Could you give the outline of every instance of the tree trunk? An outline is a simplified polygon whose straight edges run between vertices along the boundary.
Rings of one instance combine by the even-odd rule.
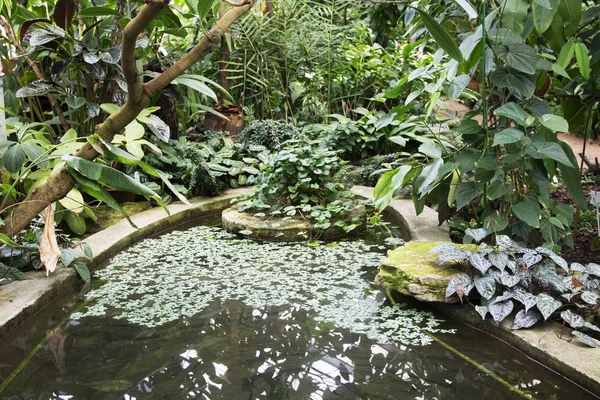
[[[229,47],[225,35],[221,37],[220,51],[219,72],[220,80],[220,84],[229,94],[230,90],[229,74],[226,70],[231,59],[231,55]],[[223,1],[219,10],[219,18],[221,18],[225,15],[227,7]],[[222,91],[219,95],[220,99],[220,103],[223,104],[226,96]]]
[[[144,109],[150,98],[187,70],[202,57],[217,46],[220,38],[229,28],[232,24],[250,10],[254,4],[256,0],[242,0],[234,5],[190,51],[174,64],[151,81],[143,84],[140,81],[140,75],[136,67],[135,44],[139,34],[145,31],[148,25],[169,2],[169,0],[147,0],[137,16],[130,21],[123,32],[121,64],[128,88],[128,99],[122,108],[96,127],[96,133],[104,140],[108,142],[112,141],[113,137],[120,132]],[[63,168],[47,180],[44,184],[32,191],[26,199],[13,208],[9,214],[4,220],[5,225],[0,228],[0,232],[8,235],[13,236],[29,226],[30,221],[50,204],[66,196],[74,186],[74,182],[67,169]],[[99,155],[88,141],[74,156],[92,160]]]

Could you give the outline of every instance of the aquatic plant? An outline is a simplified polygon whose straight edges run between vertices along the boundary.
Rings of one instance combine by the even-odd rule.
[[[366,278],[370,268],[378,267],[385,246],[373,246],[359,240],[319,245],[264,243],[239,238],[224,231],[220,228],[197,227],[186,231],[176,231],[158,238],[145,240],[116,256],[106,268],[95,273],[96,278],[107,281],[103,286],[88,293],[96,299],[84,312],[72,314],[73,319],[95,316],[107,316],[150,327],[158,326],[195,315],[217,300],[238,299],[258,310],[291,305],[312,315],[315,320],[332,324],[366,336],[381,343],[396,342],[421,345],[429,344],[432,338],[424,332],[442,332],[439,320],[429,313],[406,308],[401,305],[391,306],[383,305],[385,298],[374,289]]]

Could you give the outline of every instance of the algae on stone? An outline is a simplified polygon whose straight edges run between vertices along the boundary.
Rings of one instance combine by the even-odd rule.
[[[430,250],[440,243],[432,242],[409,242],[407,245],[389,252],[387,257],[381,263],[379,272],[375,281],[387,288],[396,290],[405,295],[411,296],[421,301],[430,302],[458,302],[457,297],[446,298],[445,293],[449,282],[453,277],[465,273],[455,265],[449,264],[438,266],[439,254],[430,254]],[[457,245],[458,248],[472,250],[476,250],[477,245]]]

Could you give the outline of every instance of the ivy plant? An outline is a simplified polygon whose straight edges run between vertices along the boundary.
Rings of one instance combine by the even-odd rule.
[[[461,301],[478,302],[474,299],[479,297],[479,305],[475,305],[476,310],[484,320],[489,312],[496,323],[500,323],[515,311],[513,329],[520,329],[532,327],[537,323],[555,317],[574,329],[573,334],[583,343],[592,347],[600,347],[600,343],[589,334],[600,332],[600,328],[592,323],[594,315],[600,307],[600,264],[591,263],[586,266],[578,263],[569,264],[561,257],[545,247],[529,248],[523,247],[505,235],[497,235],[494,247],[482,242],[475,252],[459,248],[451,244],[442,244],[432,248],[431,253],[440,253],[438,265],[455,262],[465,271],[451,279],[446,289],[446,297],[458,296]],[[467,229],[467,235],[479,242],[487,236],[486,230],[480,229]]]

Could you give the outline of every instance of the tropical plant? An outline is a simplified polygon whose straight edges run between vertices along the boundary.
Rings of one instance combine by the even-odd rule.
[[[475,292],[481,297],[480,305],[474,307],[484,320],[489,312],[496,323],[500,323],[516,310],[515,301],[523,306],[516,314],[512,329],[528,328],[553,316],[557,317],[560,310],[560,319],[574,329],[573,334],[583,343],[592,347],[600,347],[600,342],[591,337],[586,333],[600,332],[600,328],[590,322],[600,307],[598,303],[600,299],[600,265],[591,263],[586,266],[576,263],[570,265],[561,257],[546,248],[540,247],[533,249],[522,247],[505,235],[497,235],[494,247],[483,243],[474,251],[459,249],[451,244],[444,244],[434,247],[429,253],[439,253],[439,266],[451,262],[457,263],[467,272],[451,279],[446,289],[446,297],[457,296],[463,301],[468,298],[470,303]],[[488,235],[486,229],[467,229],[466,233],[478,242]]]
[[[573,207],[557,204],[549,197],[548,186],[559,170],[563,181],[580,207],[586,206],[574,155],[568,144],[558,141],[556,132],[568,132],[568,121],[554,113],[548,104],[534,95],[538,76],[549,73],[564,76],[564,70],[545,46],[532,47],[527,41],[536,34],[552,43],[551,31],[543,30],[555,21],[564,24],[574,34],[573,26],[579,26],[579,18],[563,9],[572,3],[580,9],[582,3],[563,0],[557,11],[550,16],[534,1],[503,2],[500,6],[482,4],[480,16],[472,6],[468,17],[477,20],[470,32],[465,30],[459,47],[442,25],[422,9],[416,9],[422,24],[451,59],[444,70],[442,88],[449,97],[456,98],[468,84],[473,74],[479,73],[484,90],[481,109],[466,114],[457,129],[465,144],[456,151],[447,152],[442,146],[425,166],[404,166],[383,176],[375,190],[381,207],[386,205],[396,192],[407,183],[412,182],[417,213],[421,211],[426,202],[437,204],[441,222],[450,216],[450,208],[455,205],[459,209],[468,205],[472,207],[479,224],[490,233],[504,233],[516,235],[524,240],[534,240],[558,251],[560,242],[573,246],[570,229],[573,219]],[[529,7],[533,8],[534,26],[525,32],[525,22]],[[444,13],[444,24],[449,24]]]
[[[80,97],[91,104],[85,96],[95,94],[90,101],[100,105],[98,93],[105,91],[113,93],[107,85],[113,85],[115,92],[120,80],[95,78],[102,60],[118,70],[122,70],[125,85],[119,88],[128,94],[122,107],[103,121],[90,122],[90,115],[82,115],[78,122],[89,124],[89,129],[81,129],[78,133],[84,137],[94,132],[96,136],[73,155],[68,154],[63,156],[64,163],[24,200],[9,210],[2,232],[13,235],[26,228],[31,220],[48,205],[66,196],[76,183],[84,192],[118,207],[101,185],[104,184],[153,198],[158,202],[163,203],[158,195],[137,181],[102,164],[90,161],[99,156],[98,149],[131,163],[140,161],[129,155],[125,155],[111,148],[112,139],[134,120],[147,105],[149,101],[171,82],[182,75],[197,61],[213,48],[212,43],[238,19],[252,8],[254,0],[244,0],[232,4],[231,9],[213,25],[209,31],[201,35],[187,54],[161,73],[154,74],[148,82],[140,81],[140,59],[154,51],[158,38],[153,36],[141,38],[142,33],[158,31],[178,19],[166,1],[149,2],[145,4],[119,2],[106,6],[92,6],[85,1],[81,9],[75,9],[69,1],[59,1],[42,11],[46,12],[54,5],[55,22],[59,25],[57,6],[65,7],[65,27],[49,26],[32,29],[29,45],[32,51],[50,47],[45,54],[52,54],[48,61],[66,68],[60,74],[60,80],[56,80],[38,87],[29,87],[23,91],[28,95],[52,94],[53,90],[71,95],[66,84],[62,84],[72,72],[77,79],[81,72],[87,79],[85,85],[88,91],[72,92],[73,110],[83,107]],[[26,16],[21,21],[29,20],[28,16],[35,16],[23,6],[2,9],[4,23],[8,12],[10,18],[17,18],[20,12]],[[115,32],[117,44],[121,40],[120,52],[111,50],[102,43],[106,30]],[[51,47],[55,42],[61,50],[57,54]],[[112,14],[116,19],[95,19]],[[79,26],[73,26],[72,21],[83,24],[85,31]],[[30,57],[32,66],[40,63]],[[124,26],[120,40],[120,23]],[[210,8],[212,1],[202,3]],[[118,62],[112,56],[120,53]],[[18,50],[17,41],[13,40],[13,44]],[[29,80],[20,83],[26,86]],[[168,32],[160,32],[160,37]],[[33,21],[27,24],[32,27]]]
[[[236,142],[241,144],[245,148],[252,146],[263,146],[272,151],[277,151],[289,141],[296,141],[306,139],[301,131],[291,123],[285,123],[280,121],[270,120],[258,120],[242,130],[236,137]]]
[[[350,191],[334,180],[334,176],[345,163],[337,155],[335,151],[329,150],[313,142],[308,144],[300,142],[295,146],[291,146],[271,155],[268,162],[258,178],[255,193],[247,196],[238,201],[238,210],[242,212],[254,211],[260,216],[265,216],[265,212],[272,216],[280,215],[284,217],[292,217],[297,216],[314,221],[317,228],[326,229],[334,223],[341,227],[347,232],[354,230],[360,225],[359,217],[348,223],[342,220],[334,221],[338,217],[344,216],[357,206]]]

